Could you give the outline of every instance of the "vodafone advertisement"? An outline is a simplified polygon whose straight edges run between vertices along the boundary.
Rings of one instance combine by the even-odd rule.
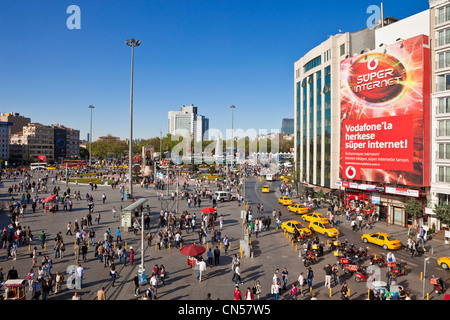
[[[428,36],[422,35],[386,46],[385,52],[370,52],[343,60],[341,64],[341,130],[340,153],[340,178],[345,179],[423,187],[429,185],[429,144],[430,130],[429,112],[430,104],[430,73]]]

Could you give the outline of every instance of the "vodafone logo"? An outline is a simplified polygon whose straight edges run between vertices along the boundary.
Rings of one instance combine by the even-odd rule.
[[[378,66],[378,60],[377,58],[373,58],[368,61],[367,66],[368,70],[372,70],[371,71],[375,70]]]
[[[345,173],[347,178],[352,179],[356,176],[356,169],[352,166],[350,166],[346,168]]]

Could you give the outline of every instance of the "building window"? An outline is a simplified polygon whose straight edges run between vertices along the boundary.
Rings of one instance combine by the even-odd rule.
[[[441,182],[450,182],[450,167],[438,167],[439,169],[438,181]]]
[[[340,47],[340,56],[344,55],[345,53],[345,44],[342,44]]]
[[[438,152],[438,159],[445,160],[443,159],[450,160],[450,143],[442,143],[438,144],[438,146],[439,151]]]
[[[312,69],[313,68],[317,67],[317,66],[321,65],[321,56],[317,56],[317,57],[313,59],[307,63],[306,63],[304,67],[304,71],[305,73]]]
[[[439,101],[438,112],[440,114],[450,113],[450,98],[446,97],[447,98],[441,98],[437,101]]]
[[[440,206],[445,205],[450,203],[450,195],[448,194],[442,194],[438,193],[437,195],[438,199],[438,205]]]
[[[438,24],[443,23],[450,20],[450,6],[446,6],[448,7],[441,8],[437,10],[437,22]]]
[[[450,120],[441,120],[443,121],[438,121],[438,128],[439,126],[438,132],[438,136],[441,137],[446,136],[450,136]]]
[[[438,69],[450,67],[450,52],[446,52],[438,55]]]
[[[437,42],[438,42],[437,45],[439,46],[441,46],[445,45],[450,44],[450,28],[440,31],[438,31]]]
[[[438,76],[437,78],[437,91],[441,91],[450,90],[450,74],[446,75]]]

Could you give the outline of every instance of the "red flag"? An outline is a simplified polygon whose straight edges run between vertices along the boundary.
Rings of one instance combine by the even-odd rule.
[[[44,163],[46,160],[46,156],[44,155],[40,155],[39,154],[38,159],[43,161]]]

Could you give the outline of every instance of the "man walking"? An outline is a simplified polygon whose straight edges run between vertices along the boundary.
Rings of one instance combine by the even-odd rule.
[[[219,265],[220,263],[219,264],[220,253],[220,249],[218,247],[217,245],[214,251],[214,265]]]
[[[330,289],[331,284],[332,268],[329,263],[323,268],[325,272],[325,287],[328,289]]]

